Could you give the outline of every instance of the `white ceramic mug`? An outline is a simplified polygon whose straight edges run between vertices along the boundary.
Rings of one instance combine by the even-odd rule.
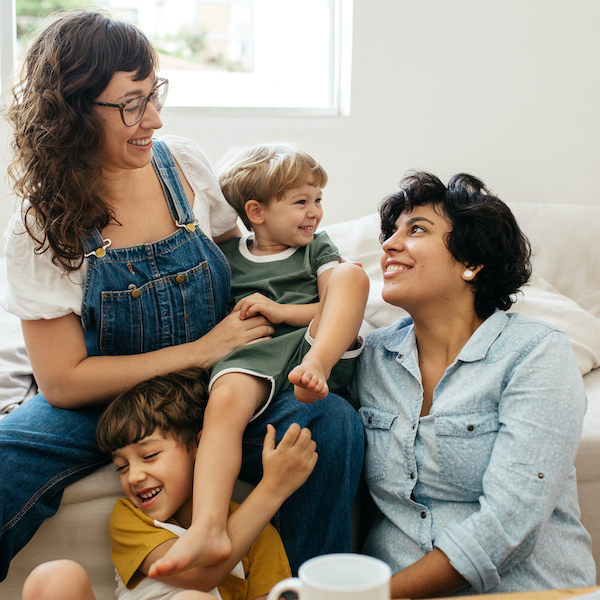
[[[278,600],[282,592],[290,590],[296,592],[300,600],[389,600],[391,593],[390,582],[391,570],[387,564],[380,560],[366,555],[344,553],[318,556],[307,561],[300,566],[297,578],[289,578],[279,583],[270,591],[267,600]]]

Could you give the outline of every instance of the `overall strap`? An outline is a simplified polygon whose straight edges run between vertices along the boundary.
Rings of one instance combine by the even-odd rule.
[[[187,200],[187,195],[183,187],[175,161],[165,142],[155,139],[154,138],[152,152],[152,163],[161,183],[172,216],[176,224],[180,227],[184,227],[191,231],[195,229],[194,223],[195,219],[193,212]]]
[[[110,240],[103,239],[98,229],[94,227],[87,232],[87,237],[83,238],[82,242],[84,249],[84,255],[87,259],[93,255],[99,258],[104,256],[106,248],[111,244]]]

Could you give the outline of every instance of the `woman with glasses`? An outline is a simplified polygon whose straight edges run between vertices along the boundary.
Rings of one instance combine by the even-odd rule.
[[[168,81],[157,77],[157,54],[145,36],[133,27],[96,12],[74,11],[61,14],[39,34],[27,54],[8,117],[14,129],[12,175],[15,193],[22,199],[22,208],[11,221],[5,236],[8,289],[4,307],[21,317],[28,354],[40,393],[0,421],[0,519],[0,579],[5,578],[11,558],[27,543],[42,522],[57,510],[64,487],[108,462],[95,445],[94,430],[103,406],[123,390],[151,377],[196,366],[208,367],[237,347],[269,336],[274,330],[262,316],[241,320],[237,314],[225,315],[230,273],[227,262],[215,243],[238,234],[236,215],[224,199],[207,158],[193,142],[175,136],[153,137],[162,126],[160,114],[167,95]],[[298,403],[291,392],[278,398],[269,412],[252,422],[245,438],[242,477],[254,483],[260,479],[262,443],[269,422],[281,437],[293,421],[311,430],[319,449],[319,461],[310,481],[285,504],[280,513],[281,533],[294,572],[306,558],[322,553],[350,550],[350,508],[362,466],[363,433],[360,421],[348,402],[335,396],[314,404]]]

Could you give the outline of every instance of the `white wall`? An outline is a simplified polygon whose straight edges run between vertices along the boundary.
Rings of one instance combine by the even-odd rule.
[[[461,170],[480,176],[504,201],[571,202],[600,205],[596,184],[600,158],[600,39],[597,33],[600,22],[600,1],[590,0],[355,0],[351,117],[341,118],[317,117],[187,117],[163,111],[164,131],[193,138],[215,162],[230,146],[274,139],[293,139],[321,160],[331,178],[325,192],[325,223],[354,218],[374,210],[383,196],[394,190],[407,168],[428,169],[445,180]],[[12,202],[1,200],[0,223],[12,210]],[[8,133],[5,123],[0,126],[1,162]],[[298,86],[311,85],[311,81],[298,81]],[[7,196],[6,188],[0,190],[0,197]],[[310,30],[305,43],[310,44]]]

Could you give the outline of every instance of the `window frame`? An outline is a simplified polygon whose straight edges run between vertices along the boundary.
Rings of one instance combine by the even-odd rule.
[[[2,104],[5,93],[9,90],[14,67],[16,50],[16,0],[0,0],[0,92],[2,99],[0,99],[0,105]]]
[[[350,95],[351,89],[353,0],[329,0],[331,13],[330,26],[331,49],[329,54],[330,68],[330,94],[331,103],[329,107],[214,107],[186,106],[168,107],[169,114],[193,117],[228,116],[309,116],[342,117],[350,115]],[[5,97],[6,92],[10,89],[16,57],[16,0],[0,0],[0,107]]]

